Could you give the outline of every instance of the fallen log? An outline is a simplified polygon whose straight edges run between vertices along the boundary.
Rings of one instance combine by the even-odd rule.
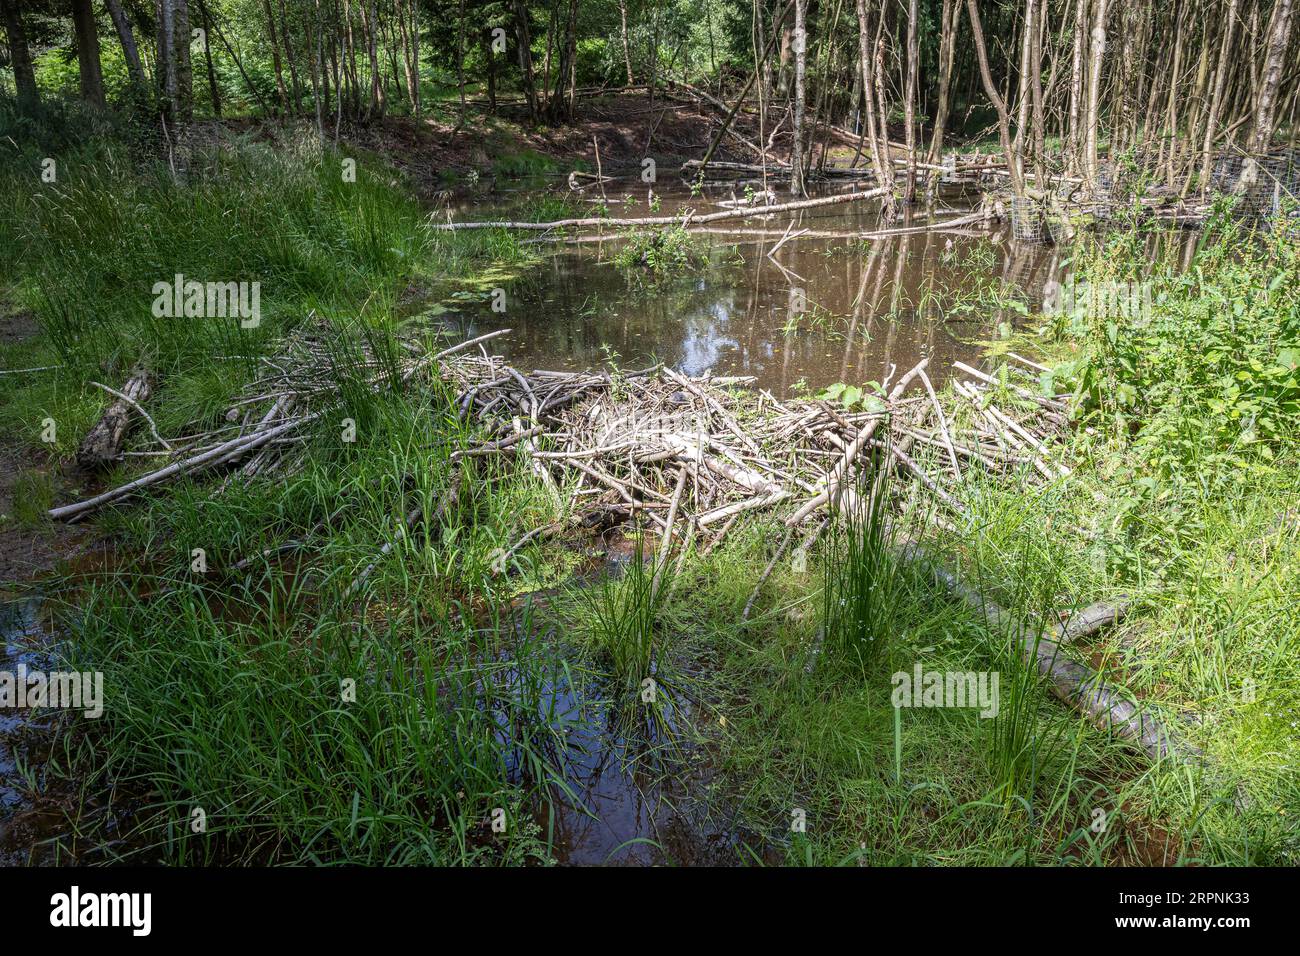
[[[1116,625],[1125,618],[1131,605],[1127,597],[1114,602],[1098,602],[1078,612],[1068,616],[1057,628],[1061,641],[1067,643],[1075,643],[1098,632],[1107,626]]]
[[[103,505],[131,495],[141,489],[176,476],[226,462],[258,448],[321,417],[324,412],[316,412],[281,424],[249,436],[239,436],[196,455],[169,465],[89,499],[48,510],[48,516],[55,520],[74,519]]]
[[[647,226],[686,226],[739,218],[747,218],[878,198],[886,194],[889,190],[878,188],[872,190],[751,208],[731,209],[700,215],[691,210],[681,215],[627,218],[599,217],[574,218],[544,222],[507,221],[502,220],[437,223],[430,221],[430,228],[439,231],[453,231],[465,229],[509,229],[547,231],[563,228],[624,227]]]
[[[117,398],[104,412],[96,424],[90,429],[77,450],[76,459],[81,466],[88,469],[101,469],[121,457],[122,450],[131,422],[131,411],[138,411],[145,417],[141,405],[152,393],[148,374],[143,368],[136,368],[120,392],[103,387]]]
[[[1132,743],[1153,759],[1188,762],[1200,756],[1199,750],[1188,743],[1178,741],[1150,714],[1116,688],[1107,684],[1096,671],[1061,655],[1059,641],[1052,638],[1044,628],[1022,621],[966,584],[953,573],[934,560],[922,546],[910,542],[899,549],[900,558],[926,568],[938,584],[982,615],[994,632],[1019,634],[1023,652],[1048,682],[1053,694],[1082,713],[1096,726]]]

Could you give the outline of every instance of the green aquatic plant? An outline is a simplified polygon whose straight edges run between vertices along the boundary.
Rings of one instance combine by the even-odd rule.
[[[655,230],[637,231],[630,233],[617,253],[616,260],[621,268],[634,272],[647,271],[656,278],[666,278],[697,270],[707,261],[706,246],[683,226],[673,226]]]

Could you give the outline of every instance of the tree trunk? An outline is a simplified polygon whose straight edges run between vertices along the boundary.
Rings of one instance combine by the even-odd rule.
[[[1236,23],[1239,0],[1229,0],[1227,16],[1216,69],[1209,114],[1202,149],[1202,160],[1200,171],[1199,184],[1203,194],[1208,189],[1213,159],[1213,145],[1218,132],[1219,117],[1225,90]]]
[[[619,0],[621,35],[621,40],[625,62],[627,83],[629,87],[634,84],[634,77],[630,57],[630,49],[628,31],[627,6],[626,0]]]
[[[203,46],[209,90],[214,115],[218,117],[222,116],[222,110],[220,94],[211,53],[210,37],[211,29],[209,15],[206,3],[200,0],[199,6],[201,18],[203,25]]]
[[[188,0],[170,0],[172,7],[172,16],[174,27],[173,59],[176,79],[176,118],[182,124],[191,123],[193,114],[192,71],[190,54],[191,32],[188,5]]]
[[[945,129],[950,107],[950,90],[954,59],[956,31],[962,6],[953,0],[945,0],[941,17],[941,33],[939,57],[940,63],[940,75],[935,119],[930,148],[927,155],[927,162],[932,164],[940,162],[943,146]]]
[[[906,130],[905,141],[908,153],[908,165],[904,201],[915,202],[916,186],[916,105],[920,54],[919,52],[918,7],[917,0],[910,0],[908,11],[907,40],[907,70],[904,107]]]
[[[489,110],[492,115],[496,115],[497,109],[496,80],[496,63],[495,56],[491,47],[492,39],[490,31],[485,28],[481,33],[482,49],[486,64],[486,71],[487,89],[489,104]]]
[[[996,88],[990,72],[980,17],[975,0],[966,0],[968,16],[979,67],[979,72],[986,94],[996,111],[1000,143],[1008,166],[1013,195],[1018,198],[1023,198],[1025,194],[1024,182],[1012,147],[1006,103]],[[1099,0],[1103,5],[1106,0]]]
[[[858,22],[859,44],[859,69],[863,91],[864,129],[878,185],[892,190],[893,176],[887,159],[882,152],[876,119],[874,70],[871,52],[871,38],[866,0],[856,0],[856,14]]]
[[[1082,168],[1082,140],[1083,62],[1086,50],[1087,0],[1076,0],[1069,97],[1069,114],[1066,163],[1067,174],[1076,175]]]
[[[575,114],[577,78],[577,20],[579,0],[571,0],[567,30],[567,39],[565,55],[567,70],[567,90],[565,114],[567,119],[572,120]],[[655,52],[657,58],[657,41]],[[653,66],[652,68],[652,84],[653,82]]]
[[[367,51],[371,74],[370,101],[366,115],[367,121],[374,116],[383,117],[386,106],[386,96],[381,82],[377,46],[377,38],[378,28],[375,9],[375,0],[369,0],[369,4],[363,3],[358,6],[362,14],[363,28],[366,35]]]
[[[1274,131],[1277,96],[1290,37],[1293,0],[1277,0],[1269,37],[1267,52],[1255,102],[1253,129],[1247,141],[1247,157],[1236,189],[1240,191],[1252,185],[1258,178],[1258,161],[1269,151]]]
[[[406,13],[400,1],[395,12],[399,29],[398,31],[401,43],[402,61],[408,99],[413,114],[418,114],[418,87],[411,48],[412,39],[410,27],[414,24],[408,25]]]
[[[94,11],[90,0],[72,0],[73,23],[79,68],[81,98],[88,103],[101,108],[106,105],[101,66],[99,41]]]
[[[464,0],[459,0],[456,56],[457,68],[457,78],[459,97],[459,118],[453,133],[458,132],[465,124],[467,117],[467,108],[465,92],[464,53],[464,46],[465,4]]]
[[[523,89],[530,122],[536,122],[538,109],[531,52],[531,39],[527,5],[521,0],[514,0],[514,12],[516,23],[517,51]]]
[[[1098,132],[1101,77],[1106,41],[1105,30],[1108,0],[1097,0],[1094,24],[1091,37],[1090,62],[1088,84],[1087,115],[1085,129],[1085,147],[1086,167],[1085,176],[1089,189],[1095,192],[1099,171],[1097,146]]]
[[[290,73],[292,93],[293,111],[295,115],[300,114],[302,109],[301,88],[294,47],[289,28],[284,0],[279,0],[280,28],[280,38]]]
[[[805,107],[806,33],[805,12],[806,0],[794,0],[794,11],[795,15],[793,41],[795,65],[794,78],[793,129],[791,155],[791,193],[798,196],[806,195],[804,176],[804,157],[803,130]]]
[[[156,0],[155,9],[157,29],[156,47],[158,60],[155,72],[160,95],[162,120],[167,127],[164,131],[168,137],[174,136],[177,81],[173,54],[174,44],[174,12],[171,0]]]
[[[282,111],[288,114],[289,110],[288,96],[284,80],[279,39],[275,20],[269,0],[263,0],[263,8],[267,23],[269,40],[271,45],[272,59],[279,101]]]
[[[14,72],[18,104],[22,111],[28,113],[34,112],[40,105],[39,91],[35,81],[33,64],[17,4],[21,0],[0,0],[0,16],[3,17],[11,63]]]
[[[119,39],[131,82],[140,87],[145,87],[146,81],[138,50],[130,23],[123,11],[120,0],[106,0],[106,4]]]
[[[1030,148],[1039,187],[1044,189],[1045,177],[1045,144],[1044,97],[1042,85],[1042,27],[1046,13],[1046,5],[1038,0],[1027,0],[1027,27],[1030,31],[1030,67],[1028,81],[1029,86],[1031,125]]]

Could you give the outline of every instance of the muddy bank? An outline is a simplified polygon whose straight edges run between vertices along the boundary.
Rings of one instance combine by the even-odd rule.
[[[454,114],[437,117],[389,117],[365,126],[343,127],[339,142],[379,154],[410,177],[421,194],[429,197],[459,182],[469,171],[501,177],[551,171],[566,174],[578,164],[593,172],[597,167],[597,152],[604,173],[638,169],[645,156],[669,166],[703,154],[718,127],[717,113],[679,96],[669,100],[658,94],[653,102],[644,91],[581,98],[574,122],[557,126],[529,126],[523,107],[503,101],[494,116],[477,104],[458,129]],[[735,152],[735,141],[727,136],[715,155],[718,160],[748,160],[746,152]],[[758,134],[747,115],[738,118],[735,127],[748,137]]]

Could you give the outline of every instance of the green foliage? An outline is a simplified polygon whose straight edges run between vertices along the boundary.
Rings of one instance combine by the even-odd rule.
[[[1215,483],[1231,476],[1270,470],[1281,445],[1293,441],[1300,426],[1300,243],[1278,234],[1268,238],[1240,236],[1231,225],[1219,225],[1220,234],[1207,236],[1188,271],[1163,262],[1146,278],[1131,270],[1131,263],[1142,261],[1127,246],[1133,239],[1120,236],[1076,264],[1092,288],[1115,290],[1138,306],[1136,316],[1085,300],[1057,321],[1057,334],[1083,343],[1082,355],[1054,371],[1044,385],[1048,390],[1073,387],[1084,419],[1104,422],[1131,443],[1147,474],[1161,480]]]
[[[881,412],[885,411],[884,392],[879,382],[871,381],[861,387],[837,382],[820,392],[817,397],[822,401],[839,402],[847,411]]]
[[[823,564],[822,611],[823,640],[831,661],[867,674],[888,657],[890,644],[894,636],[905,574],[896,552],[896,531],[889,514],[889,480],[883,477],[878,484],[873,481],[844,492],[843,508],[834,519],[829,535],[830,554],[835,555]]]
[[[705,263],[707,246],[682,226],[672,226],[656,230],[632,232],[627,238],[617,255],[617,262],[623,269],[646,269],[656,278],[664,278],[698,269]]]

